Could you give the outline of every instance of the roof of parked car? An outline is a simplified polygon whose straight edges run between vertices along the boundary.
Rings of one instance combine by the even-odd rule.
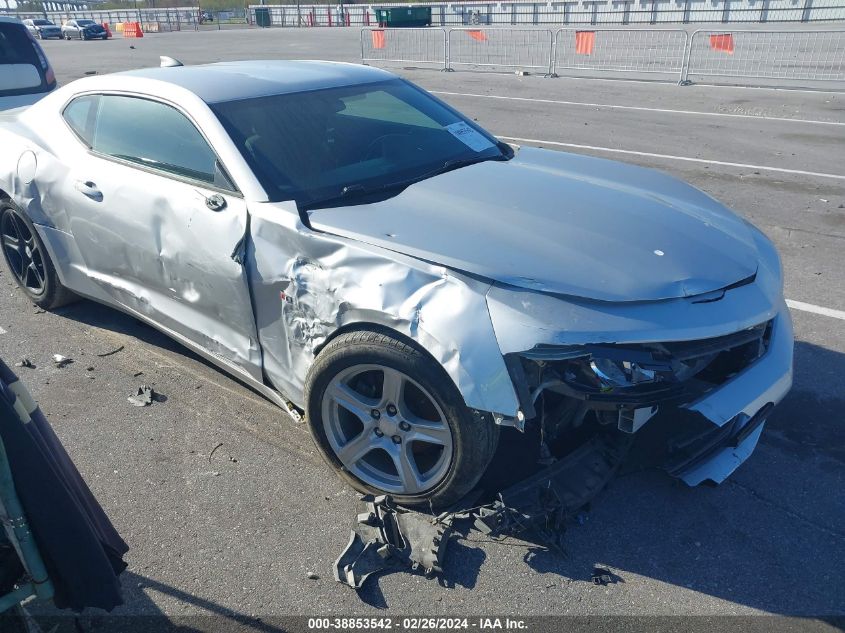
[[[21,20],[16,17],[6,16],[4,16],[0,15],[0,22],[13,23],[17,23],[22,24]]]
[[[189,90],[208,103],[214,103],[265,96],[376,82],[396,78],[392,73],[367,66],[338,62],[308,61],[256,60],[215,63],[206,65],[140,69],[118,74],[142,77],[167,82]]]

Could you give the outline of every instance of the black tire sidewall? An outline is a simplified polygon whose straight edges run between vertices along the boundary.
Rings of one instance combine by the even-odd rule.
[[[452,505],[470,491],[481,476],[495,451],[498,429],[490,420],[473,414],[466,406],[461,395],[441,366],[424,353],[385,335],[380,335],[381,340],[368,340],[354,334],[340,336],[320,354],[309,372],[305,393],[307,418],[314,441],[324,459],[355,489],[363,493],[388,494],[398,503],[436,508]],[[393,494],[370,487],[345,469],[330,447],[323,425],[322,414],[322,399],[328,385],[338,373],[352,366],[376,364],[391,368],[406,374],[426,390],[443,412],[452,433],[453,445],[452,462],[446,475],[436,486],[420,495],[409,496]]]
[[[38,294],[34,293],[19,282],[16,274],[11,271],[11,267],[4,249],[2,259],[6,268],[13,277],[17,285],[33,303],[44,309],[50,309],[57,306],[64,289],[61,285],[54,267],[45,246],[33,224],[25,214],[20,212],[18,208],[8,201],[3,200],[0,204],[0,221],[8,213],[14,213],[17,219],[26,225],[37,245],[41,256],[44,268],[44,290]]]

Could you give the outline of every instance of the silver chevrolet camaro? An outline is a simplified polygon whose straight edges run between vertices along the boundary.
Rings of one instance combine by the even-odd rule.
[[[471,491],[488,466],[506,426],[537,435],[542,462],[566,455],[595,436],[630,437],[661,412],[672,428],[665,468],[691,485],[726,478],[754,449],[769,411],[791,387],[793,338],[778,254],[763,233],[702,192],[659,172],[591,157],[508,145],[417,86],[382,70],[342,63],[255,61],[147,69],[82,79],[62,87],[22,113],[0,117],[0,231],[5,262],[22,289],[37,305],[51,310],[78,297],[90,298],[148,322],[290,411],[303,410],[318,448],[340,475],[359,490],[393,495],[400,503],[447,507]]]

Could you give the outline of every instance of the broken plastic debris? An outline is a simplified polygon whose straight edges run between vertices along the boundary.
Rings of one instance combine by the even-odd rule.
[[[220,443],[216,444],[209,454],[208,457],[208,462],[211,463],[211,460],[216,451],[224,445],[221,441]]]
[[[35,366],[30,359],[23,357],[19,362],[15,363],[15,367],[24,368],[33,368],[34,370]]]
[[[117,348],[107,352],[99,354],[95,354],[99,357],[105,357],[110,356],[119,352],[123,350],[125,346],[123,345],[122,345],[118,347]]]
[[[396,507],[389,496],[375,497],[368,495],[361,498],[367,509],[358,515],[347,546],[334,565],[334,577],[339,582],[359,589],[370,575],[381,571],[407,569],[416,571],[421,568],[428,575],[442,572],[442,563],[452,529],[449,521]]]
[[[60,354],[54,354],[52,357],[54,364],[59,368],[65,367],[67,365],[73,362],[73,359],[67,357]]]
[[[150,387],[145,385],[138,388],[136,394],[128,397],[128,401],[134,406],[141,407],[151,405],[155,398],[155,391]]]
[[[595,566],[592,575],[592,583],[598,585],[606,585],[616,583],[613,575],[609,569],[603,567]]]

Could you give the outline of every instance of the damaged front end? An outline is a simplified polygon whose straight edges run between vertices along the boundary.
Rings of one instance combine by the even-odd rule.
[[[517,301],[501,289],[493,289],[488,297],[493,321],[502,340],[507,366],[519,396],[520,414],[510,424],[519,428],[532,424],[540,428],[540,458],[553,459],[572,450],[579,439],[610,434],[634,435],[659,413],[669,426],[663,469],[693,486],[709,480],[719,484],[753,452],[768,414],[790,389],[792,378],[792,326],[785,305],[767,304],[757,280],[723,293],[716,302],[695,302],[695,298],[652,304],[616,305],[578,300],[568,301],[536,293],[518,293]],[[527,336],[507,323],[506,301],[543,322],[534,332],[543,341],[523,350],[507,350],[507,345]],[[613,332],[596,328],[591,334],[583,332],[584,342],[568,343],[554,339],[579,339],[579,328],[554,334],[544,325],[558,316],[561,322],[585,326],[585,311],[592,312],[586,324],[595,322],[597,312],[602,311],[611,325],[622,326],[627,320],[628,330],[616,332],[619,342],[612,342]],[[697,310],[708,313],[712,321],[698,313],[695,320],[683,318]],[[690,337],[696,331],[707,331],[708,327],[714,336]],[[745,322],[738,315],[744,306]],[[658,328],[665,318],[667,327]]]

